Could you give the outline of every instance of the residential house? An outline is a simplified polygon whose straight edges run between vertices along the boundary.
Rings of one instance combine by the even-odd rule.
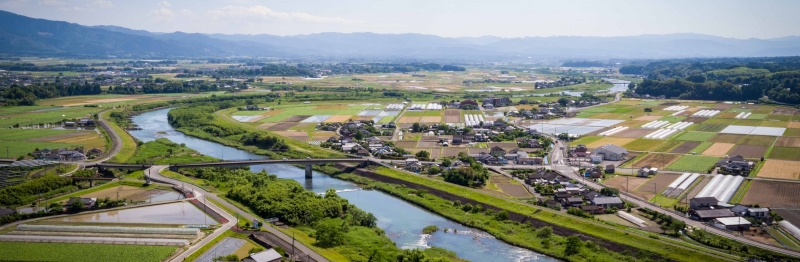
[[[84,209],[89,209],[94,208],[97,200],[97,198],[84,198],[76,197],[72,197],[67,201],[68,205],[69,205],[77,201],[81,201],[84,206]]]
[[[367,150],[363,148],[360,148],[356,151],[356,155],[363,156],[368,156],[370,155],[368,150]]]
[[[637,177],[649,177],[652,173],[653,175],[653,168],[652,168],[648,166],[645,166],[643,167],[637,171]],[[655,170],[657,171],[657,167]]]
[[[741,155],[737,155],[717,161],[717,167],[719,167],[721,172],[726,174],[741,175],[748,175],[754,166],[754,162],[750,161],[746,161]]]
[[[606,144],[594,150],[594,154],[597,156],[602,156],[603,160],[612,161],[618,161],[626,159],[628,154],[628,150],[613,144]]]
[[[0,217],[13,215],[17,213],[18,212],[14,209],[6,208],[0,208]]]
[[[520,142],[520,146],[526,148],[543,148],[543,146],[539,140],[537,139],[529,138]]]
[[[579,145],[574,149],[574,153],[576,157],[587,157],[589,152],[587,147],[584,145]]]
[[[561,206],[558,201],[552,199],[548,199],[544,201],[543,205],[546,207],[554,209],[558,208],[562,207]]]
[[[597,192],[589,190],[585,190],[579,193],[583,197],[587,200],[593,203],[593,202],[596,197],[600,197],[604,196],[602,195]]]
[[[747,215],[754,218],[761,219],[766,218],[770,216],[769,213],[770,212],[769,208],[749,208],[747,211]]]
[[[72,127],[76,125],[76,122],[72,122],[69,121],[65,122],[64,121],[64,126],[67,127]]]
[[[592,204],[600,206],[602,206],[607,209],[614,208],[620,209],[624,206],[624,202],[618,197],[598,196],[592,199]]]
[[[542,165],[544,159],[540,157],[529,157],[525,158],[518,158],[516,162],[517,164],[524,165]]]
[[[749,208],[749,207],[741,205],[737,205],[735,206],[730,208],[730,212],[731,211],[737,216],[743,216],[747,215],[747,211]]]
[[[584,201],[583,200],[581,197],[569,197],[562,200],[562,205],[567,206],[575,207],[579,207],[582,206]]]
[[[93,119],[89,118],[81,118],[78,122],[79,125],[84,126],[93,126],[95,125],[95,121]]]
[[[378,138],[373,136],[374,137],[370,137],[366,139],[366,142],[369,144],[378,144],[382,142],[381,139]]]
[[[732,217],[735,215],[728,209],[705,209],[703,210],[690,210],[690,216],[694,219],[705,221],[709,221],[718,218],[728,217]]]
[[[474,142],[487,142],[489,139],[487,135],[483,133],[476,133],[474,136]]]
[[[608,174],[614,174],[615,172],[615,166],[613,165],[606,165],[605,168],[605,173]]]
[[[690,208],[695,210],[700,209],[706,209],[717,206],[719,204],[719,200],[718,200],[714,197],[700,197],[696,198],[690,199]]]
[[[96,157],[102,155],[103,151],[103,150],[96,148],[91,148],[87,153],[88,156],[92,157]]]
[[[495,146],[490,149],[490,154],[493,156],[503,156],[506,154],[506,150],[497,146]]]
[[[478,106],[478,102],[477,102],[473,100],[465,100],[460,102],[460,108],[463,108],[465,106],[474,106],[476,109]]]

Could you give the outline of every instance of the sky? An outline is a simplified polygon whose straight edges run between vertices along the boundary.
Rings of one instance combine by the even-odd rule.
[[[263,0],[227,0],[223,1],[189,0],[0,0],[0,9],[31,17],[71,22],[86,25],[112,25],[155,32],[171,32],[178,31],[196,33],[295,35],[328,32],[418,33],[452,37],[473,37],[490,35],[504,37],[563,36],[622,36],[650,34],[694,33],[736,38],[774,38],[800,34],[800,1],[784,0],[699,0],[643,1],[595,0],[589,1],[559,0],[555,1],[515,0],[413,0],[391,1],[357,0],[316,1],[302,0],[283,1]]]

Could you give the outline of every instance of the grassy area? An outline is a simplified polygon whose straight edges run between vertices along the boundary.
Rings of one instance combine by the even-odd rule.
[[[227,230],[200,248],[190,255],[183,260],[188,261],[193,261],[215,245],[227,237],[236,237],[237,233],[233,231]]]
[[[108,121],[108,125],[120,136],[122,144],[120,151],[113,157],[108,162],[122,163],[126,163],[129,159],[135,155],[137,148],[137,144],[132,137],[115,123]],[[103,119],[109,119],[109,115],[111,111],[107,111],[100,114]]]
[[[49,202],[59,202],[68,200],[71,197],[78,197],[83,195],[100,191],[106,189],[122,185],[132,186],[146,188],[157,188],[156,184],[151,184],[150,186],[144,187],[144,181],[111,181],[113,182],[106,183],[102,185],[74,192],[47,200]]]
[[[716,135],[718,133],[708,132],[691,131],[686,133],[685,133],[680,136],[676,138],[676,140],[687,141],[691,141],[704,142],[710,139]]]
[[[702,142],[702,143],[690,151],[690,153],[695,153],[699,154],[703,152],[707,149],[713,145],[713,143],[711,142]]]
[[[0,254],[3,254],[0,260],[9,261],[123,261],[162,261],[174,253],[178,247],[170,246],[153,246],[131,245],[97,244],[46,243],[4,242],[0,246]]]
[[[770,227],[766,229],[768,233],[780,243],[786,247],[793,250],[800,250],[800,244],[797,243],[792,237],[785,234],[780,230]]]
[[[180,144],[175,143],[165,138],[159,138],[154,141],[150,141],[140,146],[135,155],[128,160],[129,163],[143,163],[166,164],[187,163],[210,162],[218,161],[216,160],[218,159],[200,154],[197,151]]]
[[[625,144],[623,147],[633,151],[649,151],[664,142],[664,140],[648,139],[642,138],[638,138],[640,139],[635,140],[632,142]]]
[[[576,230],[595,237],[656,253],[662,256],[681,261],[719,260],[704,254],[664,243],[660,241],[630,234],[612,227],[523,203],[507,198],[502,198],[488,195],[476,190],[469,189],[445,182],[412,175],[386,168],[381,167],[376,169],[379,174],[409,182],[424,185],[491,206],[497,207],[533,217],[540,220]],[[420,196],[413,194],[414,190],[406,187],[382,183],[371,183],[370,186],[376,186],[380,189],[449,218],[486,231],[506,242],[538,251],[556,257],[563,258],[563,248],[556,239],[551,246],[545,247],[532,231],[530,226],[519,227],[516,222],[498,221],[491,216],[480,213],[465,212],[457,208],[453,208],[452,202],[427,194]],[[570,256],[568,260],[589,261],[618,261],[622,259],[617,253],[581,252],[580,256]],[[364,180],[359,177],[354,179]],[[354,175],[342,175],[345,177]]]
[[[753,181],[751,180],[745,180],[739,187],[733,196],[730,202],[732,204],[736,204],[740,203],[742,199],[746,194],[749,190],[751,186]]]

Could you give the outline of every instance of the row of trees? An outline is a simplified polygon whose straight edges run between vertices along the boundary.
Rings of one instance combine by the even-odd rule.
[[[55,98],[57,97],[83,95],[93,95],[102,93],[102,90],[99,84],[90,84],[86,82],[83,84],[73,83],[69,85],[65,85],[61,83],[46,83],[39,85],[32,85],[24,87],[18,86],[13,86],[0,92],[0,97],[5,98],[8,105],[35,105],[37,99]]]
[[[6,187],[0,190],[0,206],[16,206],[28,204],[37,199],[41,196],[45,198],[61,192],[67,191],[74,188],[71,184],[71,179],[51,174],[35,179],[27,181],[17,185]]]

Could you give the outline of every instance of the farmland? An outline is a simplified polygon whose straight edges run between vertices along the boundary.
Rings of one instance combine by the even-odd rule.
[[[651,153],[636,161],[633,165],[633,167],[642,167],[647,166],[662,169],[679,158],[680,158],[680,155],[668,154],[661,154]]]
[[[701,124],[694,129],[695,131],[714,132],[718,132],[724,129],[727,125],[725,124]]]
[[[0,254],[2,254],[2,260],[15,261],[155,261],[162,261],[174,253],[177,248],[172,246],[147,246],[125,245],[101,244],[77,244],[55,243],[36,243],[14,242],[3,242],[0,246]]]
[[[702,155],[713,156],[724,156],[729,150],[735,146],[735,144],[729,143],[714,143],[714,144],[704,151],[703,150]]]
[[[796,161],[800,161],[800,148],[792,147],[777,147],[777,146],[772,148],[772,150],[767,157],[770,159],[791,160]]]
[[[672,153],[685,154],[690,152],[695,148],[701,144],[701,142],[697,142],[687,141],[674,148],[669,152]]]
[[[683,134],[677,137],[676,140],[685,141],[691,141],[704,142],[718,134],[711,132],[702,132],[692,131]]]
[[[666,169],[671,170],[678,171],[695,172],[704,173],[710,170],[716,163],[718,159],[717,157],[703,156],[685,155],[667,167]]]
[[[763,207],[768,207],[775,208],[779,207],[788,208],[800,208],[800,194],[796,194],[800,191],[800,184],[796,183],[787,183],[771,181],[757,181],[752,181],[752,184],[749,190],[745,195],[740,204],[747,205],[759,204]]]
[[[636,140],[629,143],[623,145],[623,147],[633,151],[649,151],[659,145],[663,142],[663,140],[649,139],[648,139],[641,138]]]
[[[628,143],[635,140],[634,139],[628,138],[627,138],[605,137],[603,138],[598,140],[587,144],[585,145],[589,148],[595,148],[608,144],[623,145]]]
[[[669,184],[679,177],[677,174],[661,173],[650,179],[645,183],[638,187],[634,193],[636,195],[646,200],[652,199],[655,196],[666,189]]]
[[[605,180],[604,184],[610,187],[616,188],[623,192],[627,192],[632,191],[648,181],[648,178],[639,177],[633,176],[620,176],[622,175],[606,180]]]
[[[800,162],[794,161],[775,160],[771,159],[766,161],[759,171],[757,177],[775,178],[782,179],[787,179],[796,180],[800,178]]]
[[[106,142],[104,138],[94,131],[61,130],[51,129],[0,129],[0,148],[6,149],[0,156],[7,158],[15,158],[26,155],[37,149],[73,148],[83,146],[87,149],[98,148],[105,150]]]

